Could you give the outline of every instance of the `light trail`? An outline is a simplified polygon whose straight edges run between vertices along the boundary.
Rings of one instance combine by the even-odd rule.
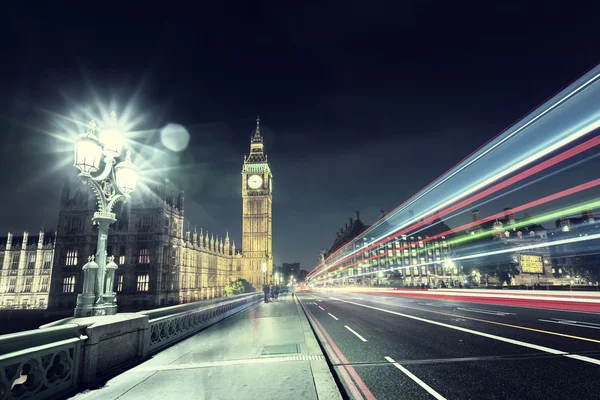
[[[555,211],[524,221],[515,224],[507,225],[506,229],[517,229],[528,225],[535,224],[558,218],[563,215],[573,214],[588,209],[600,207],[600,200],[595,200],[565,209]],[[600,185],[600,179],[595,180],[535,201],[516,208],[526,208],[532,203],[541,202],[550,198],[555,199],[553,196],[562,197]],[[466,236],[449,241],[449,246],[459,244],[463,242],[476,240],[493,234],[493,231],[486,231],[478,234]],[[369,261],[381,258],[388,257],[387,253],[373,256],[343,267],[336,271],[338,273]],[[440,264],[438,260],[425,263],[419,263],[408,266],[397,267],[393,267],[377,272],[386,272],[401,268],[402,269],[436,264]],[[559,240],[554,242],[545,242],[540,247],[550,247],[558,244]],[[504,252],[514,252],[515,249],[524,250],[522,246],[509,248]],[[371,271],[362,274],[354,275],[348,277],[354,277],[375,274]],[[584,240],[591,240],[594,236],[583,236]],[[488,255],[495,255],[492,253],[481,253],[480,257]],[[451,260],[458,261],[466,258],[456,257]],[[425,242],[435,239],[432,237],[421,240]],[[410,247],[406,245],[398,250],[400,251]],[[318,280],[327,279],[323,277]],[[479,257],[476,253],[475,258]],[[473,258],[471,255],[467,257]],[[481,220],[477,222],[481,223]]]
[[[496,255],[511,253],[517,250],[521,251],[526,250],[532,250],[540,248],[549,247],[586,241],[591,240],[600,239],[600,233],[591,235],[571,238],[550,242],[533,244],[525,246],[513,247],[505,249],[480,253],[453,258],[452,261],[459,261],[491,256]],[[434,261],[429,262],[419,263],[404,267],[394,267],[378,271],[379,272],[389,272],[401,268],[403,269],[437,264],[440,262]],[[376,274],[373,272],[366,272],[360,274],[350,275],[343,278],[328,278],[334,281],[342,279],[361,277]],[[325,280],[324,278],[320,280]]]
[[[596,67],[564,90],[536,109],[541,111],[521,126],[509,133],[510,128],[518,125],[518,122],[511,126],[474,152],[431,183],[422,191],[418,193],[392,211],[389,216],[391,218],[397,214],[402,206],[406,204],[405,208],[409,206],[408,202],[412,200],[411,204],[426,195],[437,187],[457,174],[473,163],[487,154],[515,135],[521,132],[528,127],[588,87],[600,77],[599,67]],[[476,156],[466,164],[457,169],[457,167],[479,151],[483,152]],[[373,228],[377,228],[383,218],[382,217]],[[491,144],[496,138],[500,140],[496,144]],[[506,137],[499,139],[499,137],[506,132]],[[448,172],[453,172],[440,181]],[[519,121],[527,120],[526,116]],[[530,115],[534,114],[537,110],[534,110]],[[578,87],[570,89],[573,85]],[[360,234],[357,239],[364,235]],[[578,84],[577,81],[584,81]],[[560,97],[564,92],[564,97]]]
[[[330,265],[324,269],[318,272],[318,274],[324,273],[349,258],[358,256],[381,245],[381,244],[394,239],[408,232],[408,229],[416,229],[448,214],[505,188],[520,181],[536,174],[546,169],[594,147],[600,144],[600,135],[593,138],[551,158],[487,189],[450,207],[425,219],[420,216],[412,221],[420,221],[412,226],[408,223],[393,230],[390,233],[398,232],[389,237],[385,236],[374,241],[367,245],[355,250],[349,254],[335,261]],[[518,164],[512,167],[513,171],[507,170],[497,175],[505,176],[521,167]],[[572,141],[584,135],[580,130],[568,138],[574,137]],[[554,150],[551,148],[547,148],[544,154],[536,154],[538,159]],[[600,127],[600,120],[596,122],[594,130]],[[306,277],[309,279],[313,277],[314,271]],[[466,194],[459,196],[463,198]],[[481,187],[487,186],[487,180],[485,185]],[[439,207],[445,206],[445,203]]]
[[[491,171],[486,177],[486,165],[495,166],[500,169],[509,169],[513,172],[538,158],[571,142],[581,136],[598,127],[597,99],[599,92],[596,85],[600,76],[600,66],[597,66],[525,117],[469,156],[418,193],[395,209],[385,217],[376,222],[374,226],[341,248],[337,250],[325,260],[317,265],[308,275],[309,280],[316,272],[321,273],[321,267],[340,257],[344,258],[353,255],[362,248],[352,251],[351,247],[360,239],[374,232],[385,222],[396,225],[395,229],[383,234],[366,245],[370,245],[436,211],[469,194],[502,177]],[[414,218],[411,210],[409,219],[400,223],[391,221],[401,212],[418,203],[420,199],[427,199],[427,195],[432,193],[446,182],[452,182],[460,189],[445,202],[422,207],[426,209]],[[481,164],[474,172],[474,176],[459,177],[461,173],[476,164]],[[484,181],[470,187],[470,183],[476,181],[478,176],[483,176]],[[485,159],[487,164],[480,163]],[[503,153],[499,153],[502,146]],[[444,196],[443,192],[437,195]],[[577,130],[574,135],[572,130]]]

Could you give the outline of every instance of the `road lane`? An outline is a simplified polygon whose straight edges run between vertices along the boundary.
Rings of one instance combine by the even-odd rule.
[[[508,318],[533,319],[532,326],[557,325],[537,320],[547,318],[565,318],[565,312],[550,314],[545,310],[538,314],[531,310],[524,313],[522,308],[507,308],[469,303],[447,304],[443,302],[413,302],[362,294],[359,299],[348,296],[349,301],[393,311],[422,319],[417,320],[392,314],[321,296],[319,304],[324,312],[301,297],[330,336],[376,398],[432,398],[430,393],[407,374],[392,365],[386,357],[392,360],[444,398],[574,398],[594,398],[597,394],[596,386],[576,383],[576,376],[598,377],[600,367],[589,362],[567,358],[563,349],[576,348],[577,354],[592,360],[598,356],[598,344],[539,332],[520,330],[507,326],[469,319],[469,315],[501,323]],[[591,326],[599,319],[593,315],[569,315],[568,320]],[[503,341],[431,323],[449,324],[466,330],[471,329],[492,337],[496,335],[508,340]],[[576,324],[560,326],[566,332],[597,331]],[[345,330],[343,326],[349,326],[366,338],[368,342],[362,342]],[[532,346],[515,345],[511,341],[524,341]],[[560,348],[554,349],[550,346],[559,344]],[[478,314],[472,310],[489,312]],[[557,351],[548,354],[548,348]],[[510,323],[523,323],[519,319]]]

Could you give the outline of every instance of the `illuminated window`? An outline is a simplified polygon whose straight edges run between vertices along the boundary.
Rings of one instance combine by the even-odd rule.
[[[125,263],[125,256],[123,255],[122,254],[119,258],[119,265],[124,265]]]
[[[419,241],[419,247],[422,248],[424,247],[424,245],[422,241]]]
[[[29,293],[31,292],[32,288],[33,281],[33,277],[28,277],[30,278],[26,278],[24,290],[24,292]]]
[[[63,278],[63,293],[73,293],[75,290],[75,276],[69,276]]]
[[[43,269],[46,270],[50,269],[52,265],[52,253],[46,253],[44,257],[44,260]]]
[[[150,262],[149,252],[148,248],[140,248],[139,251],[138,263],[141,264],[149,264]]]
[[[119,275],[117,278],[117,286],[116,291],[118,292],[122,292],[123,288],[123,281],[124,277],[123,275]]]
[[[16,278],[11,278],[9,282],[8,293],[13,293],[15,292],[16,282]]]
[[[76,266],[77,264],[77,250],[69,250],[67,251],[66,266]]]
[[[149,283],[149,278],[148,274],[144,274],[146,275],[138,275],[137,278],[137,291],[141,292],[145,292],[148,291]]]
[[[40,292],[48,292],[48,289],[49,277],[42,277],[41,285],[40,288]]]
[[[19,266],[20,256],[19,252],[15,254],[13,254],[11,261],[11,269],[13,270],[17,270]]]

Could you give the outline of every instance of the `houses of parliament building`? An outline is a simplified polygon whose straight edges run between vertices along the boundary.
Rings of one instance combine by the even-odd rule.
[[[242,172],[242,247],[238,249],[227,232],[216,234],[190,228],[184,217],[184,192],[166,181],[151,189],[148,195],[134,193],[128,203],[116,206],[117,220],[110,227],[106,253],[113,256],[118,266],[114,281],[119,311],[131,311],[190,302],[223,296],[225,286],[237,279],[245,279],[258,290],[272,274],[272,190],[273,180],[257,118],[256,130],[252,136],[249,156],[244,157]],[[75,309],[77,294],[82,292],[83,280],[83,267],[88,257],[96,252],[97,228],[91,223],[97,200],[90,189],[76,179],[65,181],[61,197],[56,231],[42,231],[36,236],[30,236],[27,232],[17,237],[10,233],[0,240],[0,308],[44,308],[64,310]]]

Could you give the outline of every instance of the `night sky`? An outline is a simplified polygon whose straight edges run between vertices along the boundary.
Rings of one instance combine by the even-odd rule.
[[[598,6],[573,9],[574,2],[536,2],[512,1],[468,3],[420,1],[368,1],[342,0],[325,2],[217,2],[188,9],[150,2],[131,6],[93,2],[90,6],[45,5],[38,8],[4,4],[1,15],[0,110],[2,193],[0,232],[55,226],[62,182],[65,174],[75,175],[74,167],[53,168],[72,153],[60,151],[56,119],[71,114],[76,107],[93,107],[98,103],[131,104],[142,117],[137,128],[159,149],[158,131],[168,123],[181,124],[192,134],[187,150],[175,155],[160,147],[179,168],[186,194],[186,220],[221,236],[228,229],[231,237],[241,244],[241,205],[240,172],[258,112],[274,177],[274,263],[300,261],[305,269],[313,269],[319,249],[331,246],[336,232],[358,208],[365,224],[377,218],[380,209],[392,209],[504,129],[599,62]]]

